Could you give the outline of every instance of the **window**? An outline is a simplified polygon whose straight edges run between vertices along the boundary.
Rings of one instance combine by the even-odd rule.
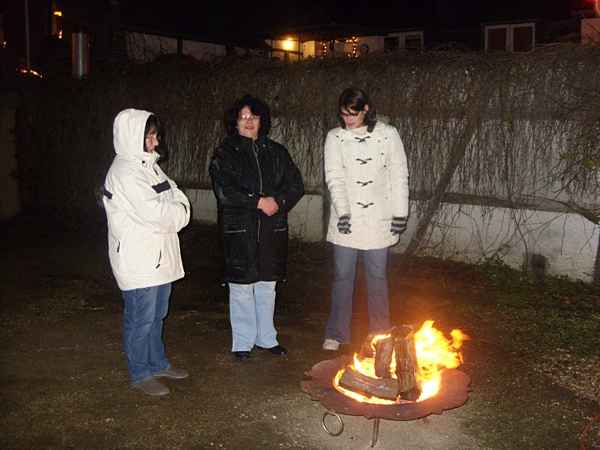
[[[535,23],[522,23],[520,24],[494,25],[484,27],[485,33],[485,52],[501,51],[514,52],[528,52],[533,50],[535,46]]]
[[[399,46],[399,38],[397,37],[385,37],[384,40],[384,51],[387,52],[392,52],[398,50]]]
[[[420,34],[410,34],[405,37],[405,48],[408,50],[422,50],[423,48],[423,38],[422,33],[418,33]]]
[[[413,32],[409,32],[393,33],[384,38],[384,51],[388,52],[395,51],[400,49],[405,50],[416,50],[418,51],[423,50],[424,44],[423,31],[415,31]]]

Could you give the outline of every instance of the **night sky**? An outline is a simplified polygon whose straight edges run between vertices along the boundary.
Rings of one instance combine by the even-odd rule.
[[[282,0],[279,7],[274,7],[277,3],[253,1],[240,2],[239,6],[230,2],[188,2],[180,0],[169,1],[169,9],[161,9],[162,2],[153,0],[121,0],[123,14],[128,21],[168,28],[178,27],[188,30],[201,28],[216,31],[234,32],[238,30],[261,32],[265,29],[295,27],[335,23],[390,27],[419,27],[434,26],[457,27],[476,24],[485,21],[514,19],[567,18],[577,3],[593,0],[518,0],[499,1],[477,0],[397,0],[393,2],[377,2],[365,0],[339,2],[328,0],[316,2]]]
[[[278,31],[282,33],[291,28],[332,24],[350,24],[389,29],[398,28],[439,28],[456,29],[500,20],[569,19],[572,10],[592,5],[595,0],[510,0],[500,1],[478,0],[397,0],[393,2],[381,2],[364,0],[340,1],[324,0],[317,2],[286,0],[279,3],[254,0],[241,2],[221,1],[147,0],[121,0],[121,21],[126,25],[148,28],[154,31],[175,32],[191,35],[215,35],[251,38]],[[24,0],[11,0],[0,3],[0,11],[4,17],[5,38],[12,49],[19,54],[23,53],[24,30],[23,7]],[[55,0],[66,11],[74,11],[92,24],[107,20],[109,0]],[[32,40],[47,33],[50,0],[29,0]]]

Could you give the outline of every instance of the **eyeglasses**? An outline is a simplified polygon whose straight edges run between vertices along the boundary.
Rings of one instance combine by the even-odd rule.
[[[363,110],[361,111],[356,112],[340,111],[340,116],[345,117],[355,117],[366,111]]]
[[[241,120],[250,121],[248,120],[256,121],[260,119],[260,116],[254,115],[248,115],[247,114],[239,116],[238,120],[243,121]]]

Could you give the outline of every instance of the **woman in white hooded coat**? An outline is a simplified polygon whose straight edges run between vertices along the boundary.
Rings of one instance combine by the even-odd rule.
[[[156,379],[161,377],[179,379],[189,376],[185,370],[172,368],[166,356],[162,336],[163,322],[167,314],[172,282],[184,276],[177,233],[188,224],[190,217],[190,206],[187,197],[162,170],[157,162],[160,156],[156,151],[160,137],[160,122],[151,112],[127,108],[116,116],[113,126],[113,139],[116,155],[105,179],[103,200],[108,222],[108,251],[112,270],[124,300],[123,342],[132,385],[150,395],[166,395],[170,390]]]
[[[326,326],[323,346],[324,350],[338,350],[340,344],[350,343],[352,308],[357,258],[362,255],[367,284],[370,332],[379,332],[391,327],[388,295],[387,268],[389,248],[397,243],[401,234],[406,230],[409,206],[407,161],[403,144],[395,127],[377,121],[375,109],[364,91],[350,87],[341,93],[338,104],[340,127],[330,130],[326,138],[324,158],[326,183],[331,197],[331,207],[327,238],[334,246],[334,275],[330,316]]]

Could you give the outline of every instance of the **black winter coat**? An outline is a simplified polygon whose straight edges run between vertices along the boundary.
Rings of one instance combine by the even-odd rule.
[[[245,284],[261,281],[282,281],[286,275],[288,240],[288,213],[303,196],[304,188],[301,174],[285,147],[266,137],[259,137],[256,141],[237,135],[227,137],[216,149],[210,165],[210,172],[219,212],[219,222],[222,235],[225,260],[224,281]],[[256,208],[260,197],[274,197],[279,207],[278,212],[272,216],[268,216]]]

